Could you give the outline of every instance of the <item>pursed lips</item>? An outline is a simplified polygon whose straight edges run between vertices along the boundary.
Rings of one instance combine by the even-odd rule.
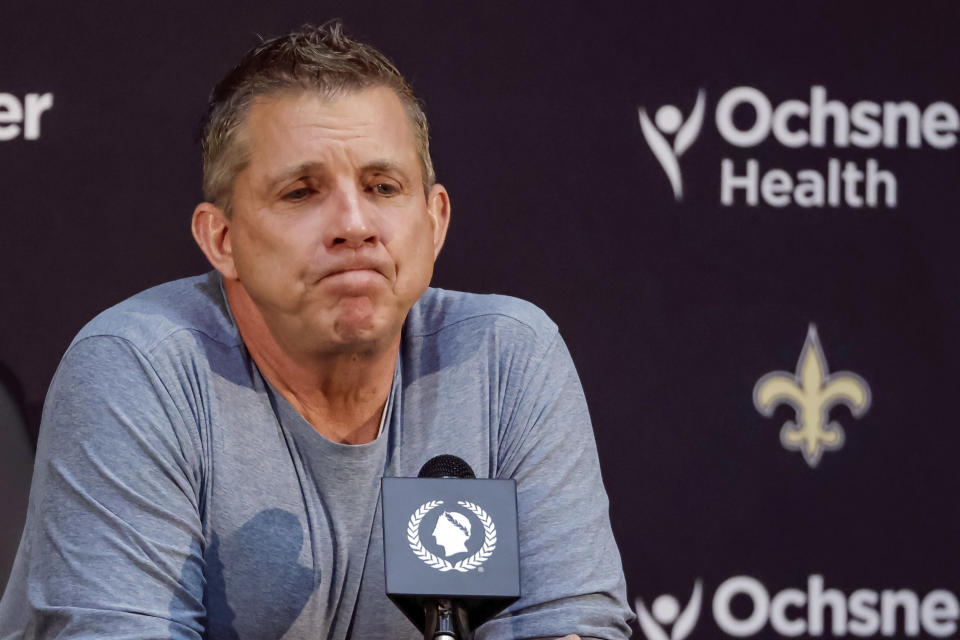
[[[375,273],[389,280],[387,274],[389,270],[386,265],[375,260],[363,259],[347,261],[343,263],[334,265],[323,274],[321,279],[356,272],[362,273],[369,272]]]

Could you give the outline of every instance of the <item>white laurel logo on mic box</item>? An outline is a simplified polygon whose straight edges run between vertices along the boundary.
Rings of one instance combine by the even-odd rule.
[[[446,559],[459,554],[468,553],[467,545],[474,536],[475,527],[471,517],[459,510],[444,510],[437,518],[435,527],[431,533],[438,547],[442,548],[443,559],[426,548],[420,538],[420,527],[423,520],[432,511],[445,503],[441,500],[431,500],[418,507],[410,517],[407,528],[407,538],[412,552],[427,565],[442,572],[452,571],[465,572],[476,569],[490,558],[496,548],[497,538],[496,528],[492,519],[479,505],[464,500],[456,503],[475,517],[483,531],[483,544],[474,554],[455,562]]]

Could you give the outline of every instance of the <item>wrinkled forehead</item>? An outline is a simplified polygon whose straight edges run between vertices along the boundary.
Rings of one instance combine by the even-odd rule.
[[[418,145],[409,110],[394,90],[388,86],[377,85],[358,89],[345,89],[332,92],[307,89],[281,90],[254,97],[246,109],[239,127],[237,141],[244,157],[244,165],[263,155],[286,156],[319,151],[326,145],[348,145],[352,148],[395,155],[397,160],[418,163]]]

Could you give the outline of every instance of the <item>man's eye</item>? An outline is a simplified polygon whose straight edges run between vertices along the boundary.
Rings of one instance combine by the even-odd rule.
[[[288,200],[295,201],[304,199],[310,195],[310,189],[304,187],[297,189],[293,190],[283,195],[283,199]]]
[[[394,195],[400,191],[395,185],[387,183],[377,183],[374,187],[374,191],[379,195],[389,196],[390,195]]]

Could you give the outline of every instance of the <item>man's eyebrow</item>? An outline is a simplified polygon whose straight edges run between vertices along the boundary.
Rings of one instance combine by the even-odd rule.
[[[267,178],[265,183],[268,191],[273,191],[287,181],[309,174],[317,172],[325,166],[323,162],[317,161],[308,161],[285,169]],[[362,173],[392,173],[399,174],[404,181],[410,179],[401,164],[387,159],[377,159],[366,164],[361,169]]]
[[[315,172],[323,166],[323,162],[309,161],[285,169],[272,176],[269,176],[266,181],[267,189],[271,191],[287,181],[292,179],[301,177],[303,175]]]
[[[405,179],[409,178],[400,164],[390,160],[382,159],[370,162],[364,165],[363,170],[364,173],[374,172],[381,173],[398,173]]]

